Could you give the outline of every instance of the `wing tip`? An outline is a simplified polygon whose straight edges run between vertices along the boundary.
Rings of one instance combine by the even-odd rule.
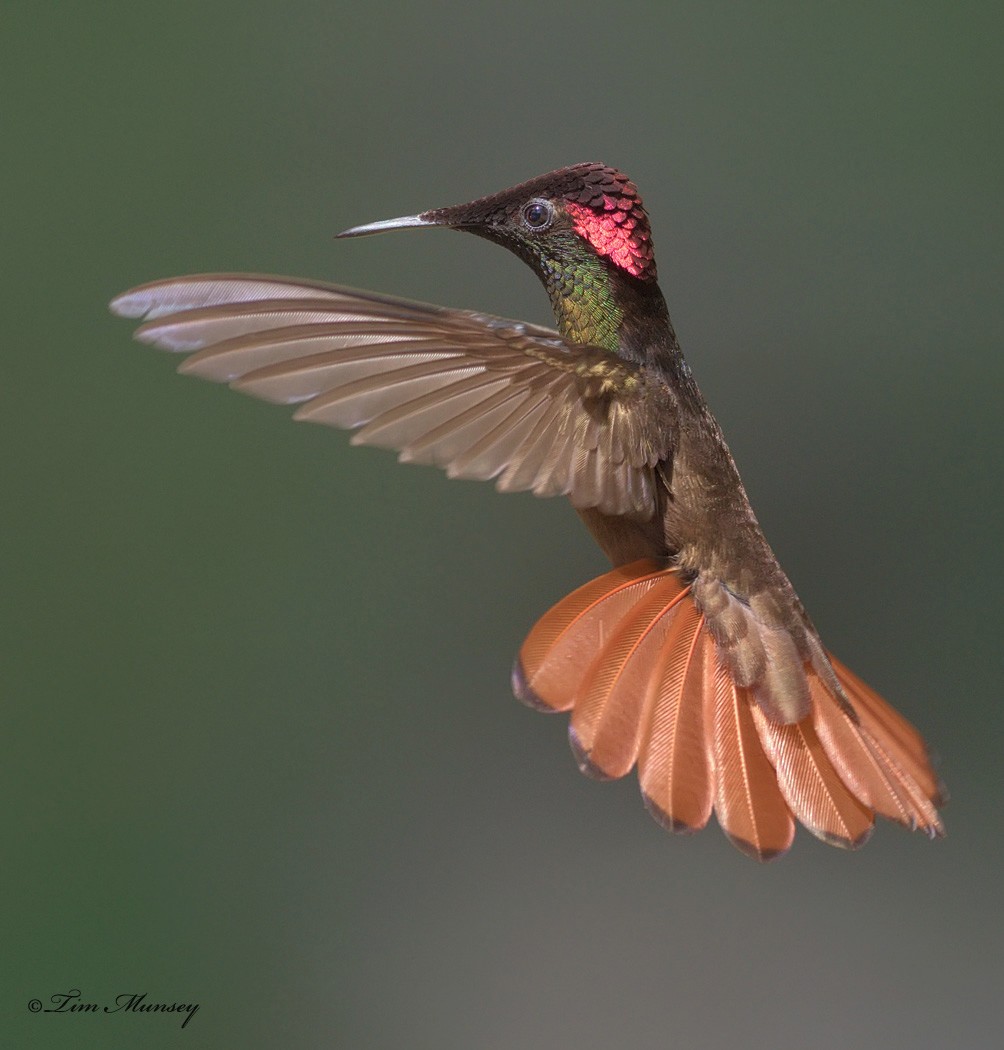
[[[152,307],[149,295],[141,288],[134,288],[115,296],[108,304],[109,311],[116,316],[128,318],[144,318]]]

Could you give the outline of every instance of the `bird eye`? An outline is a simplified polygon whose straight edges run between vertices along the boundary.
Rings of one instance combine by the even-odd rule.
[[[522,215],[525,225],[531,230],[537,232],[544,230],[551,224],[554,218],[554,211],[552,206],[547,200],[533,200],[524,206]]]

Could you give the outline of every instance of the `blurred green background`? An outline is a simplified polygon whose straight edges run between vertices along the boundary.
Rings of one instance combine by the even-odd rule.
[[[674,3],[451,5],[181,2],[2,5],[2,477],[3,817],[1,1043],[13,1047],[385,1047],[389,1048],[928,1047],[999,1045],[1002,967],[1001,614],[1001,17],[998,3]],[[168,274],[223,269],[307,275],[549,324],[546,297],[520,263],[488,243],[434,231],[336,244],[331,235],[351,224],[458,202],[585,158],[619,165],[638,181],[653,220],[662,282],[687,356],[728,435],[764,528],[829,645],[918,724],[940,754],[953,798],[943,843],[881,825],[865,852],[845,855],[801,834],[787,859],[760,869],[712,830],[690,840],[664,835],[639,806],[634,782],[598,785],[578,776],[565,743],[565,722],[523,710],[508,693],[510,658],[536,616],[604,565],[569,506],[448,480],[318,427],[292,427],[282,411],[173,374],[174,361],[135,344],[105,303],[125,287]],[[26,1002],[73,988],[100,1003],[126,991],[202,1005],[184,1033],[170,1016],[30,1015]]]

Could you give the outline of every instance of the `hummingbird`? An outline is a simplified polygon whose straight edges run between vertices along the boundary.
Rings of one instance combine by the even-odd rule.
[[[153,281],[114,298],[112,312],[145,321],[134,334],[140,342],[188,355],[178,369],[270,402],[297,405],[294,418],[356,431],[351,442],[398,450],[400,462],[438,465],[451,477],[494,481],[498,491],[567,497],[613,567],[557,603],[534,625],[515,659],[511,684],[517,699],[543,712],[570,712],[569,739],[580,771],[601,781],[637,772],[644,803],[663,828],[683,834],[703,829],[712,813],[732,844],[761,862],[788,851],[798,822],[824,842],[854,850],[869,838],[877,815],[935,837],[942,835],[943,789],[918,730],[827,650],[760,529],[728,446],[682,354],[657,277],[649,219],[634,182],[612,167],[592,162],[566,167],[474,201],[346,229],[345,238],[410,228],[440,227],[472,233],[507,248],[531,267],[548,293],[558,329],[308,280],[241,274],[206,274]]]

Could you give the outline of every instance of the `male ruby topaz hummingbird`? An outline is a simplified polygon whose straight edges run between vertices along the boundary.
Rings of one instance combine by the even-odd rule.
[[[495,480],[497,490],[568,498],[614,568],[560,601],[532,628],[515,661],[511,684],[518,699],[542,711],[571,711],[569,738],[581,772],[600,779],[620,778],[636,767],[645,804],[659,823],[673,832],[703,829],[712,812],[731,842],[761,862],[782,855],[792,843],[796,820],[829,844],[856,849],[869,837],[876,813],[933,837],[941,835],[942,788],[918,731],[827,651],[759,527],[727,444],[682,355],[657,278],[649,221],[635,186],[625,175],[600,163],[585,163],[555,171],[470,203],[350,228],[342,238],[420,226],[464,230],[505,246],[533,269],[549,294],[558,330],[311,281],[257,275],[199,275],[155,281],[124,293],[110,304],[118,315],[145,319],[135,337],[165,350],[190,353],[179,369],[272,402],[299,405],[294,418],[357,430],[352,442],[397,449],[401,461],[438,465],[452,477]]]

